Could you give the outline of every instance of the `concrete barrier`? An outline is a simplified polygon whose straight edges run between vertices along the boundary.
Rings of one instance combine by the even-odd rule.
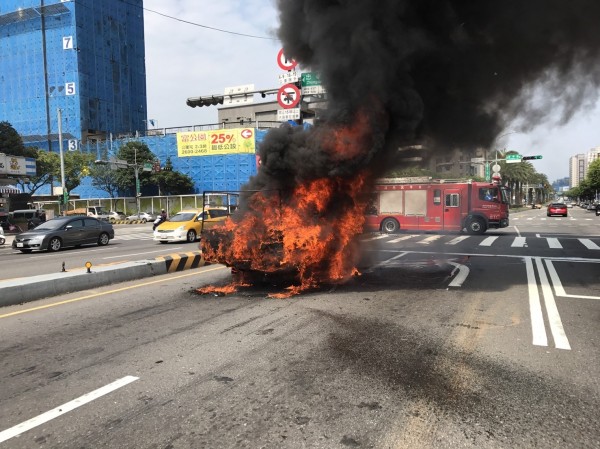
[[[72,292],[107,286],[118,283],[201,267],[205,264],[200,251],[180,254],[173,254],[149,260],[143,260],[95,267],[91,266],[90,273],[85,268],[62,272],[0,281],[0,306],[14,305]]]

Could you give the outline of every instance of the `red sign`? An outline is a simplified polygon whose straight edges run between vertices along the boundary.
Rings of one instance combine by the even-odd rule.
[[[296,67],[297,63],[296,61],[292,59],[288,59],[284,54],[283,49],[281,49],[278,54],[277,59],[278,64],[281,69],[284,70],[288,71],[293,69]]]
[[[240,134],[241,136],[246,139],[252,137],[253,133],[252,130],[249,129],[245,129],[240,132]]]
[[[301,97],[300,91],[297,86],[291,84],[288,84],[281,86],[278,92],[278,102],[281,107],[285,109],[290,109],[295,107],[299,104]]]

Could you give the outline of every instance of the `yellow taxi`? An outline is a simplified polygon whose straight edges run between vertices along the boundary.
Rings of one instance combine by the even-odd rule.
[[[213,207],[214,208],[196,209],[184,209],[172,216],[166,221],[159,225],[154,231],[153,240],[161,243],[187,241],[188,242],[194,242],[199,238],[202,228],[207,229],[226,219],[229,214],[227,208]]]

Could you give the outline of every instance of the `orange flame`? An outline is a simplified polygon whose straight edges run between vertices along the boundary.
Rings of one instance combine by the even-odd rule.
[[[265,273],[295,273],[299,284],[288,287],[286,291],[270,296],[280,298],[291,296],[324,283],[342,282],[359,273],[355,267],[357,252],[355,237],[363,231],[365,204],[361,194],[370,175],[365,170],[351,178],[340,177],[315,179],[296,186],[292,192],[261,191],[253,194],[248,200],[243,216],[226,220],[222,227],[209,230],[203,240],[203,254],[207,261],[222,263],[243,270]],[[336,160],[351,159],[364,152],[364,146],[368,133],[367,118],[359,115],[353,126],[336,130],[323,143],[323,149],[334,154]]]

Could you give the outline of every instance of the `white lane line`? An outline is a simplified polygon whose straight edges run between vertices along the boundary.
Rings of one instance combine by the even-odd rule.
[[[461,287],[463,283],[469,275],[470,270],[467,266],[453,262],[448,262],[455,267],[451,274],[453,276],[457,269],[459,271],[458,275],[452,280],[448,287]]]
[[[103,396],[126,385],[139,379],[138,377],[131,376],[127,376],[112,383],[84,395],[31,419],[6,430],[0,432],[0,443],[8,440],[49,421]]]
[[[539,233],[534,235],[537,237],[535,238],[540,238],[541,236]]]
[[[533,218],[527,218],[527,221],[529,221],[533,220]]]
[[[546,264],[547,269],[551,279],[554,289],[555,295],[562,297],[583,299],[600,300],[600,296],[595,296],[577,295],[567,294],[562,284],[555,268],[551,260],[544,259]]]
[[[553,337],[556,348],[570,350],[571,348],[564,330],[562,323],[554,298],[552,290],[547,278],[545,269],[541,259],[536,257],[535,259],[544,298],[544,302],[551,332]]]
[[[498,236],[490,236],[492,237],[488,237],[481,242],[479,246],[488,246],[488,247],[492,245],[497,238],[498,240]]]
[[[549,247],[549,248],[553,248],[558,249],[563,248],[561,244],[559,242],[558,238],[549,238],[545,239],[547,240]]]
[[[519,236],[521,235],[519,230],[515,225],[514,228],[518,236]]]
[[[389,264],[393,261],[400,258],[404,257],[404,256],[409,253],[405,252],[402,252],[389,259],[383,261],[373,266],[369,269],[366,271],[371,272],[372,272],[377,268],[385,266]]]
[[[594,242],[589,239],[578,239],[581,243],[589,249],[592,250],[600,250],[600,247],[594,243]]]
[[[515,237],[515,238],[512,244],[511,243],[511,247],[525,247],[526,245],[526,237]]]
[[[469,238],[469,236],[461,236],[457,237],[446,243],[449,245],[455,245]]]
[[[528,286],[532,333],[532,344],[539,346],[546,346],[548,345],[541,306],[537,283],[531,257],[526,257],[525,260]]]
[[[131,256],[135,256],[149,254],[160,253],[164,253],[164,248],[160,250],[146,252],[138,253],[130,253],[122,255],[106,257],[101,258],[104,260],[126,258]],[[174,247],[169,249],[170,252],[181,249],[183,247]]]
[[[376,236],[364,239],[364,241],[370,241],[382,239],[386,238],[390,235],[388,234],[383,234],[379,235],[376,235]]]
[[[432,242],[441,238],[441,236],[439,235],[433,235],[417,242],[417,243],[427,245]]]
[[[545,263],[553,285],[556,296],[566,296],[566,293],[559,278],[555,268],[551,260],[545,260]]]
[[[415,235],[406,235],[389,241],[388,243],[396,243],[412,238],[417,236]]]

